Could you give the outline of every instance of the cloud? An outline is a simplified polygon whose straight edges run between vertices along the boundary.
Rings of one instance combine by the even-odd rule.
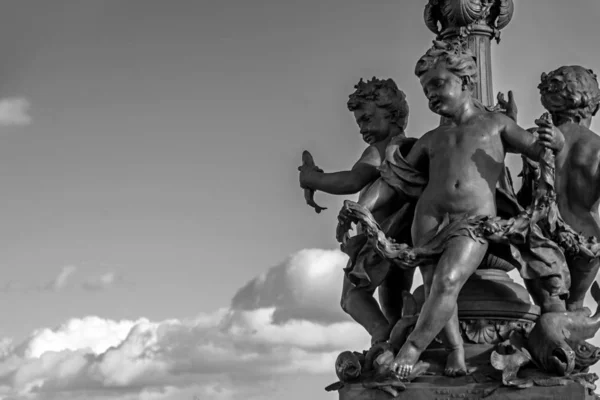
[[[229,307],[198,315],[191,318],[156,321],[145,319],[116,321],[92,316],[70,320],[57,327],[36,330],[26,339],[16,345],[11,341],[0,342],[0,398],[57,399],[161,399],[265,399],[265,387],[277,392],[277,381],[287,376],[326,374],[334,381],[333,364],[339,352],[346,349],[362,349],[369,344],[368,335],[339,309],[342,269],[348,259],[339,251],[311,249],[299,252],[250,282],[237,292]]]
[[[29,125],[32,121],[30,114],[29,116],[30,103],[27,99],[18,97],[8,98],[0,99],[0,125]]]
[[[99,291],[108,290],[115,287],[134,284],[127,280],[120,274],[114,271],[105,272],[99,275],[92,276],[85,279],[76,281],[73,277],[79,268],[76,266],[69,265],[62,267],[57,276],[48,282],[36,285],[28,285],[21,283],[9,281],[0,287],[0,292],[31,292],[46,291],[57,292],[69,289],[80,289],[88,291]]]
[[[88,350],[92,353],[97,354],[101,354],[113,346],[117,345],[127,338],[127,336],[133,327],[138,324],[148,322],[144,319],[136,321],[125,320],[121,321],[106,320],[95,316],[91,316],[80,319],[73,319],[68,321],[55,329],[50,329],[46,328],[34,331],[21,352],[25,358],[37,358],[41,357],[43,353],[48,351],[55,352],[66,350],[76,351],[77,350]]]
[[[63,267],[58,275],[50,282],[44,286],[44,289],[55,291],[59,291],[63,289],[67,286],[69,279],[77,269],[75,266],[69,265]]]
[[[96,276],[89,278],[82,283],[81,287],[86,290],[92,291],[96,291],[107,290],[118,285],[126,283],[123,277],[115,272],[106,272],[106,273]]]
[[[232,301],[231,309],[246,310],[275,307],[274,318],[276,322],[281,323],[294,319],[300,319],[318,322],[331,323],[351,320],[340,308],[340,299],[343,275],[343,268],[346,264],[348,257],[340,251],[335,251],[316,249],[305,249],[292,255],[280,265],[270,269],[251,281],[237,292]]]
[[[233,296],[230,306],[184,319],[153,321],[145,318],[118,321],[94,316],[70,319],[58,327],[38,329],[19,342],[8,339],[0,340],[0,400],[26,399],[33,400],[206,400],[258,400],[285,398],[292,400],[306,398],[304,394],[287,390],[297,382],[313,382],[319,393],[326,384],[336,380],[333,368],[335,359],[341,351],[349,349],[360,350],[369,346],[369,338],[365,331],[340,310],[339,301],[343,271],[347,257],[337,250],[308,249],[300,251],[246,284]],[[65,282],[71,276],[63,270],[54,282]],[[112,282],[114,278],[106,278],[103,282]]]

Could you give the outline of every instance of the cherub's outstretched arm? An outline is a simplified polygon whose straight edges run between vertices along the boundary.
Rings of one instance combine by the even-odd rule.
[[[314,169],[301,170],[300,179],[300,183],[301,187],[317,190],[336,195],[345,195],[357,193],[370,183],[376,180],[379,176],[378,168],[382,161],[378,150],[373,146],[369,146],[363,153],[351,170],[327,173]]]
[[[376,211],[398,197],[400,197],[392,187],[381,178],[379,178],[367,191],[359,200],[358,203],[367,208],[372,213]]]
[[[496,118],[498,118],[503,127],[501,134],[507,150],[509,152],[522,154],[535,161],[539,161],[543,155],[543,151],[547,148],[557,152],[561,151],[564,144],[564,137],[559,129],[555,127],[549,122],[542,119],[535,120],[539,127],[537,130],[538,134],[538,138],[516,124],[513,120],[502,114],[496,114]]]

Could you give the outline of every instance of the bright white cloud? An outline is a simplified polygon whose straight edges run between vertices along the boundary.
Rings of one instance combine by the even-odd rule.
[[[66,350],[88,350],[94,354],[101,354],[113,346],[117,346],[125,340],[133,327],[148,321],[143,319],[136,321],[115,321],[107,320],[93,316],[80,319],[73,319],[62,325],[56,329],[50,329],[46,328],[35,331],[27,342],[23,350],[23,355],[27,358],[39,358],[43,353],[48,351],[59,352]]]
[[[29,116],[30,103],[27,99],[18,97],[8,98],[0,99],[0,125],[29,125],[32,121],[30,114]]]
[[[72,319],[53,329],[38,329],[17,347],[7,340],[0,352],[0,396],[37,399],[157,399],[245,399],[262,398],[260,386],[272,384],[278,376],[327,373],[334,379],[333,364],[339,352],[346,349],[360,349],[368,345],[368,335],[339,310],[342,270],[348,258],[338,251],[303,250],[249,283],[235,295],[231,307],[185,320],[176,319],[154,322],[142,318],[136,321],[115,321],[94,317]]]
[[[232,308],[242,310],[275,307],[274,319],[278,322],[284,322],[293,319],[297,319],[328,323],[334,322],[349,321],[349,317],[341,310],[340,303],[343,275],[343,269],[346,265],[348,258],[344,253],[337,251],[314,249],[305,249],[292,255],[280,265],[270,269],[241,288],[232,300]]]
[[[0,341],[0,400],[24,399],[39,400],[201,400],[261,400],[283,398],[279,382],[296,377],[321,376],[329,383],[335,380],[333,365],[339,352],[348,349],[362,349],[368,346],[369,338],[365,331],[339,309],[339,298],[346,256],[338,251],[311,249],[301,251],[251,281],[236,293],[230,307],[184,319],[153,321],[146,319],[116,321],[93,316],[70,320],[57,327],[36,330],[27,339],[16,345],[9,339]],[[55,281],[64,283],[70,275],[63,271]]]

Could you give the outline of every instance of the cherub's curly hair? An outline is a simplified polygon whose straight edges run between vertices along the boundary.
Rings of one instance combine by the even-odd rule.
[[[374,102],[376,106],[385,109],[389,112],[391,122],[396,125],[402,130],[406,128],[408,121],[409,109],[404,92],[400,90],[392,79],[378,79],[375,77],[366,82],[361,78],[359,82],[354,86],[356,90],[349,97],[347,106],[350,111],[354,111],[361,108],[366,102]]]
[[[440,64],[444,64],[445,68],[461,79],[463,85],[467,87],[470,91],[474,90],[475,85],[478,81],[478,70],[476,58],[468,48],[466,40],[462,38],[456,38],[450,41],[433,40],[433,45],[418,61],[415,67],[415,74],[419,78],[428,71],[434,68]],[[476,108],[490,112],[497,112],[496,107],[485,106],[481,101],[474,97],[472,99]]]
[[[415,67],[415,73],[418,78],[431,69],[443,63],[448,70],[460,78],[463,82],[470,90],[474,89],[475,84],[478,80],[478,70],[475,56],[468,49],[464,40],[456,39],[452,41],[444,41],[434,40],[433,45],[418,61]]]
[[[563,66],[547,74],[543,73],[541,77],[541,83],[537,86],[540,91],[542,105],[551,113],[555,123],[561,123],[565,121],[572,121],[577,123],[583,119],[588,118],[596,114],[600,100],[600,90],[596,76],[591,69],[587,69],[581,66]]]

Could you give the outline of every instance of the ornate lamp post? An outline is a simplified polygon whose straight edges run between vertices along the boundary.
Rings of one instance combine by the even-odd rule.
[[[478,377],[443,377],[444,374],[452,375],[453,359],[448,358],[448,343],[432,341],[419,360],[425,360],[429,372],[438,375],[435,379],[417,377],[423,364],[416,363],[407,381],[416,378],[414,383],[386,377],[385,371],[375,379],[372,371],[360,376],[362,368],[380,367],[368,359],[386,349],[386,346],[398,347],[406,342],[410,330],[419,321],[419,312],[425,301],[425,291],[422,285],[411,294],[404,291],[402,318],[396,323],[389,343],[377,342],[372,353],[368,353],[361,359],[359,353],[342,352],[336,361],[336,372],[341,381],[328,386],[326,390],[338,390],[340,400],[390,399],[389,393],[396,399],[481,398],[550,398],[594,399],[595,382],[599,377],[586,369],[600,360],[600,349],[583,340],[592,337],[600,329],[600,311],[590,318],[579,311],[555,311],[538,298],[536,303],[543,304],[544,314],[540,316],[542,310],[530,301],[530,292],[506,274],[515,267],[502,257],[504,254],[499,248],[492,250],[462,288],[456,303],[464,345],[453,347],[463,349],[467,365],[476,366]],[[469,49],[476,58],[479,80],[476,84],[474,95],[484,106],[494,105],[490,40],[500,38],[500,30],[508,25],[514,12],[513,0],[429,0],[423,15],[428,28],[437,35],[438,40],[464,39]],[[367,211],[355,204],[355,215],[370,230],[369,237],[377,238],[379,249],[387,249],[387,258],[402,259],[399,255],[404,250],[391,240],[381,240],[386,236]],[[564,243],[581,243],[574,254],[583,254],[586,250],[589,257],[599,257],[595,239],[586,241],[574,233],[569,233],[566,226],[560,234],[573,235],[570,242],[561,237],[557,243],[565,251]],[[541,208],[536,205],[519,214],[527,222],[522,224],[530,229],[538,222],[529,216],[539,212],[548,218],[550,207],[556,207],[552,198]],[[527,277],[526,284],[535,296],[534,284],[547,285],[548,293],[558,294],[559,285],[554,286],[555,276],[545,277],[543,283]],[[512,186],[507,174],[499,186],[510,206]],[[598,88],[593,72],[577,66],[579,72],[588,74],[597,94]],[[592,286],[592,296],[600,303],[600,285]],[[410,351],[395,360],[399,363],[415,362],[405,355]],[[516,377],[520,367],[527,365],[528,372],[520,377]],[[501,370],[503,387],[492,381],[500,379],[496,370]],[[389,347],[381,358],[391,362]],[[571,129],[588,129],[569,122]],[[400,365],[400,372],[411,371],[406,365]],[[561,263],[562,258],[553,253],[554,262]],[[582,108],[589,107],[588,100],[582,101]],[[553,215],[556,220],[562,220],[558,211]],[[541,176],[550,175],[546,160],[546,170]],[[568,67],[575,81],[574,67]],[[597,99],[590,109],[597,111]],[[398,175],[404,172],[398,164]],[[572,334],[586,331],[577,337]],[[442,124],[451,122],[442,118]]]
[[[495,38],[498,43],[500,39],[500,30],[507,26],[513,16],[514,6],[512,0],[429,0],[424,12],[424,18],[426,26],[437,35],[437,39],[442,40],[451,39],[457,37],[462,37],[466,39],[470,50],[476,56],[480,79],[473,94],[485,105],[490,106],[494,104],[494,96],[492,82],[491,49],[491,40]]]

